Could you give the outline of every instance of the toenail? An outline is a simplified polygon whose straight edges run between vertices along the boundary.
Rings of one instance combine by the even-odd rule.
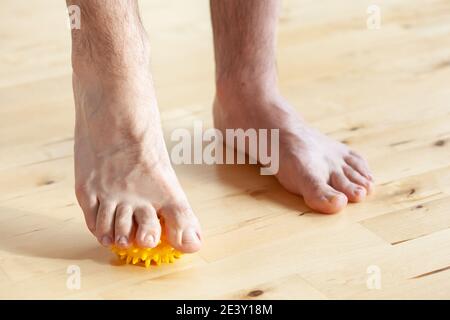
[[[347,198],[346,197],[345,195],[340,193],[335,193],[337,194],[327,196],[328,202],[334,205],[339,205],[343,202],[345,202]]]
[[[190,229],[183,232],[182,242],[186,244],[187,243],[195,243],[199,241],[199,238],[197,234],[193,229]]]
[[[326,197],[325,197],[328,202],[332,202],[336,200],[334,199],[338,199],[340,194],[338,193],[336,194],[330,195],[326,195]]]
[[[117,243],[122,246],[126,246],[128,244],[128,240],[127,237],[123,236],[121,236],[117,239]]]
[[[152,235],[147,235],[144,240],[145,242],[146,243],[151,245],[155,245],[156,244],[155,237]]]
[[[105,246],[109,246],[111,243],[112,242],[110,237],[108,236],[104,236],[103,238],[102,236],[101,243]]]

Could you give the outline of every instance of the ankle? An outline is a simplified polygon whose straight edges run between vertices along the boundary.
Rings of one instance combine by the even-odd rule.
[[[216,100],[220,103],[227,105],[234,102],[251,100],[257,102],[263,102],[272,100],[279,95],[276,76],[254,76],[242,73],[235,75],[230,75],[218,77],[216,81]]]
[[[118,50],[114,58],[102,57],[98,57],[91,54],[90,55],[74,53],[72,55],[73,85],[86,93],[94,95],[99,92],[107,91],[109,96],[115,95],[117,99],[120,95],[124,97],[131,93],[135,95],[137,91],[147,94],[151,94],[152,101],[155,98],[150,70],[150,59],[147,48],[131,49],[130,48]]]
[[[105,78],[115,78],[119,77],[126,78],[128,75],[145,70],[149,70],[150,64],[150,49],[149,42],[145,33],[131,39],[125,40],[121,43],[114,41],[109,41],[109,43],[95,43],[96,41],[80,35],[80,39],[73,40],[72,57],[72,68],[74,73],[80,78],[89,78],[94,75]]]
[[[114,80],[121,80],[128,81],[130,77],[135,77],[142,74],[148,74],[150,70],[149,62],[149,58],[135,56],[133,57],[120,57],[114,62],[106,58],[104,59],[95,59],[80,57],[72,57],[72,69],[73,73],[78,79],[86,81],[94,79],[98,82],[114,82]]]

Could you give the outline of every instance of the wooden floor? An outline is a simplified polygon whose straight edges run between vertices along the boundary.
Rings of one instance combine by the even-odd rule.
[[[260,176],[257,168],[249,166],[177,166],[176,171],[204,228],[205,244],[200,253],[186,256],[174,264],[148,270],[140,267],[119,265],[108,250],[99,246],[86,228],[73,191],[73,102],[71,90],[70,41],[66,25],[64,1],[42,0],[37,2],[1,0],[0,9],[0,298],[181,298],[277,298],[293,299],[302,298],[334,299],[349,298],[450,298],[450,3],[446,0],[429,0],[426,6],[421,0],[338,1],[285,0],[280,23],[278,61],[282,91],[312,124],[367,156],[377,179],[377,192],[364,203],[351,205],[339,215],[327,216],[311,212],[300,198],[285,192],[272,177]],[[153,69],[168,145],[171,130],[180,127],[192,128],[192,120],[202,120],[210,126],[214,71],[208,1],[197,1],[158,1],[141,1],[142,15],[153,45]],[[368,30],[366,8],[374,2],[381,6],[381,30]],[[81,290],[71,290],[66,287],[67,269],[71,264],[81,268]],[[371,286],[373,279],[380,280],[381,289]]]

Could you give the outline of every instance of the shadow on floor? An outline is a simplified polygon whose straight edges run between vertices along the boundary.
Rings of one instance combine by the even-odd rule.
[[[302,197],[289,192],[281,186],[277,179],[273,176],[265,176],[260,174],[260,167],[256,165],[249,165],[219,165],[215,166],[215,170],[220,180],[220,182],[231,186],[247,194],[254,199],[262,201],[269,201],[290,211],[294,211],[301,213],[312,212],[310,208],[306,206]]]
[[[80,220],[72,219],[61,220],[41,214],[3,207],[0,207],[0,249],[18,255],[63,260],[90,260],[102,264],[111,264],[110,262],[112,255],[110,251],[100,246],[93,237],[89,234],[84,225],[81,225]]]
[[[243,164],[237,165],[209,165],[204,164],[200,165],[179,165],[179,173],[180,177],[189,181],[193,181],[198,180],[202,183],[201,179],[215,179],[218,183],[230,186],[237,191],[234,194],[239,195],[246,194],[250,197],[263,202],[270,202],[288,211],[295,211],[299,213],[314,213],[304,202],[302,197],[291,193],[287,191],[282,187],[274,176],[265,176],[260,174],[260,167],[256,165]],[[225,197],[234,195],[226,194]]]
[[[219,183],[228,185],[235,189],[237,195],[248,194],[248,196],[258,200],[271,202],[281,207],[291,211],[295,211],[300,214],[309,213],[317,213],[305,205],[302,197],[289,192],[280,185],[275,176],[261,175],[259,165],[241,164],[224,164],[220,165],[216,164],[210,165],[204,164],[174,165],[174,167],[180,179],[184,179],[190,183],[197,180],[199,184],[214,179]],[[172,141],[166,133],[165,138],[169,152],[173,149],[174,145],[180,143]],[[191,138],[196,136],[192,128],[185,128],[189,131]],[[203,151],[210,142],[202,141]],[[249,158],[245,154],[245,163],[249,163]],[[237,154],[234,149],[234,159],[237,160]],[[224,154],[229,147],[225,147]],[[230,195],[224,195],[225,198]]]

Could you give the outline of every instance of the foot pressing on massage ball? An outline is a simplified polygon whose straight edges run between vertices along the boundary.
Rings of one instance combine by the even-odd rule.
[[[149,68],[149,47],[146,35],[142,28],[136,7],[130,8],[130,2],[115,1],[105,6],[102,1],[78,1],[82,12],[91,12],[91,15],[83,15],[83,28],[72,31],[73,45],[72,54],[73,84],[76,112],[75,137],[75,179],[77,199],[84,213],[87,226],[103,246],[115,245],[120,248],[127,248],[133,245],[145,248],[153,248],[159,244],[161,233],[160,217],[164,218],[164,230],[167,241],[176,250],[187,253],[199,250],[201,243],[201,232],[199,223],[190,206],[171,165],[163,137],[155,94]]]

